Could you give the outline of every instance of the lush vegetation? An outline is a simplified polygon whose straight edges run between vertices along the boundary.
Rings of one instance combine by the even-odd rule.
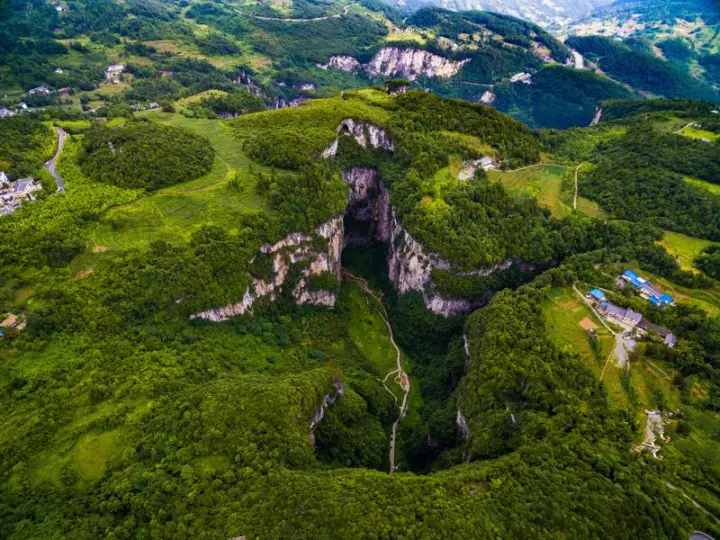
[[[132,122],[126,125],[110,128],[98,128],[88,132],[79,162],[84,174],[97,181],[125,188],[145,189],[151,191],[174,184],[189,181],[201,176],[209,171],[214,158],[212,149],[207,141],[185,130],[144,122]]]
[[[365,77],[316,68],[332,54],[353,54],[364,62],[389,38],[388,20],[404,29],[403,15],[369,0],[347,6],[308,2],[245,5],[215,2],[73,1],[64,13],[45,3],[12,1],[0,17],[0,81],[13,107],[34,84],[70,85],[73,93],[40,98],[33,105],[69,104],[1,121],[0,170],[35,175],[53,150],[52,121],[71,132],[58,166],[68,191],[48,194],[0,221],[0,313],[23,313],[28,327],[5,330],[0,349],[0,538],[460,537],[604,537],[685,538],[692,530],[720,531],[705,510],[720,516],[717,436],[720,405],[720,326],[694,305],[720,306],[716,247],[709,247],[692,266],[665,251],[660,227],[713,239],[720,233],[718,198],[686,180],[718,184],[718,147],[672,134],[691,121],[717,132],[709,104],[616,101],[603,104],[605,121],[598,128],[536,132],[490,108],[419,91],[393,96],[380,89],[357,90],[278,111],[258,112],[269,103],[300,96],[304,83],[320,84],[318,94],[359,84]],[[336,309],[294,305],[292,289],[310,260],[290,266],[287,286],[253,305],[253,313],[216,324],[192,315],[244,299],[254,278],[271,279],[276,259],[258,250],[295,232],[308,232],[346,210],[349,191],[340,173],[358,166],[377,168],[401,224],[429,251],[440,253],[453,267],[431,273],[433,292],[484,306],[468,317],[440,317],[426,310],[420,291],[398,296],[387,277],[387,246],[377,243],[343,250],[343,266],[368,281],[371,291],[327,271],[308,278],[308,289],[337,292]],[[411,17],[414,44],[455,59],[472,57],[457,80],[425,83],[457,96],[461,82],[492,83],[516,71],[541,67],[536,45],[562,63],[569,50],[534,25],[492,14],[421,10]],[[573,333],[558,327],[551,295],[560,290],[577,299],[573,287],[603,287],[614,300],[673,330],[679,344],[668,350],[651,337],[640,341],[627,375],[597,381],[609,353],[573,322]],[[586,122],[593,100],[628,95],[598,76],[549,67],[535,74],[536,85],[552,95],[533,105],[531,86],[497,91],[501,106],[537,125],[571,125],[571,113]],[[667,288],[681,288],[677,306],[662,311],[615,284],[617,273],[626,267],[639,268]],[[642,438],[646,407],[675,411],[661,461],[631,450]],[[365,148],[336,130],[346,117],[370,123],[389,137],[393,151]],[[411,383],[407,413],[397,426],[396,473],[389,476],[389,443],[402,395],[394,343]],[[466,162],[488,155],[497,160],[502,171],[461,181],[457,174]],[[600,203],[614,221],[570,205],[576,170],[581,193]],[[110,62],[128,65],[117,84],[101,81]],[[481,276],[471,271],[514,259],[510,269]],[[325,250],[329,242],[316,236],[300,249]],[[337,155],[324,161],[319,154],[338,138]],[[258,17],[327,19],[305,22],[263,20]],[[441,37],[469,46],[453,53]],[[661,383],[645,385],[650,372],[660,373]],[[545,181],[556,191],[544,199]],[[224,123],[215,116],[241,115]]]
[[[571,37],[566,43],[597,63],[601,69],[617,80],[627,83],[635,88],[662,96],[719,101],[720,97],[713,89],[694,80],[691,75],[673,65],[649,53],[639,51],[609,38],[599,36]]]
[[[496,105],[499,109],[512,115],[532,127],[549,127],[564,128],[580,125],[590,125],[599,101],[614,98],[628,97],[629,92],[624,86],[590,72],[557,66],[545,68],[533,75],[533,85],[507,84],[498,88]]]
[[[38,173],[44,163],[53,152],[54,144],[54,138],[51,130],[45,125],[39,122],[20,117],[15,117],[0,120],[0,131],[3,135],[0,139],[0,170],[15,178],[33,175]]]

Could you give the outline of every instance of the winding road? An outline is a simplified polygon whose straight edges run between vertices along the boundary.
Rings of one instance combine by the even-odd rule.
[[[296,23],[315,22],[338,18],[341,18],[347,14],[350,6],[346,5],[343,9],[343,13],[312,18],[291,18],[269,17],[253,15],[246,13],[239,9],[235,9],[235,12],[241,15],[248,16],[257,20],[281,22],[291,22]]]
[[[392,427],[390,446],[389,452],[390,474],[392,474],[397,468],[395,461],[396,438],[397,428],[399,423],[404,417],[407,411],[408,405],[408,399],[411,387],[409,378],[402,365],[402,354],[400,349],[394,339],[394,334],[390,324],[387,312],[380,297],[375,294],[369,286],[366,280],[353,275],[348,270],[343,270],[343,273],[347,279],[360,285],[365,293],[374,299],[380,307],[378,311],[388,330],[389,334],[390,340],[396,352],[396,369],[388,372],[382,382],[385,385],[389,377],[395,375],[394,380],[402,389],[404,394],[402,400],[398,406],[399,410],[398,416]],[[388,391],[392,392],[385,386]]]
[[[58,126],[53,126],[58,135],[58,139],[57,150],[54,157],[45,163],[45,168],[55,179],[57,186],[57,192],[64,193],[65,189],[64,181],[58,172],[56,168],[58,160],[63,150],[67,134],[63,129]]]

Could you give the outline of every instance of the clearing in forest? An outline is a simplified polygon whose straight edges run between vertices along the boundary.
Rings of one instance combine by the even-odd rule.
[[[592,311],[573,291],[570,287],[552,290],[544,307],[545,319],[549,338],[563,349],[579,355],[599,379],[607,360],[615,347],[615,339],[600,322]],[[603,376],[603,381],[608,392],[608,397],[613,406],[622,408],[629,405],[629,399],[622,385],[623,368],[617,366],[615,362],[610,362]],[[585,329],[588,321],[597,327],[592,333]]]
[[[561,165],[541,164],[512,171],[491,171],[488,175],[491,180],[500,182],[511,195],[519,197],[533,197],[543,206],[548,207],[555,218],[563,218],[572,214],[572,209],[574,190],[574,177],[575,167],[568,168]],[[582,197],[578,197],[578,211],[594,217],[605,217],[604,213],[596,203]],[[568,180],[567,185],[563,185],[566,176]]]

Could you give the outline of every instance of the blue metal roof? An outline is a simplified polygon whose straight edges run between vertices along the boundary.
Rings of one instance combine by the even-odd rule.
[[[602,300],[605,298],[605,294],[600,290],[598,289],[594,289],[590,291],[590,295],[591,295],[598,300]]]
[[[660,299],[660,301],[661,303],[670,304],[674,302],[674,301],[673,297],[668,294],[663,294]]]
[[[634,286],[639,287],[643,286],[645,282],[638,274],[631,270],[626,270],[623,274],[624,277],[631,282]]]

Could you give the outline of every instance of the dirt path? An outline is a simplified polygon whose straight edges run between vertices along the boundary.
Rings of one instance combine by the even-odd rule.
[[[236,13],[253,18],[257,20],[281,22],[293,22],[297,23],[325,21],[331,19],[341,18],[347,14],[350,6],[346,5],[343,9],[344,13],[313,18],[290,18],[272,17],[258,16],[245,13],[239,9],[235,9]]]
[[[404,394],[402,400],[398,406],[399,412],[397,419],[392,425],[392,429],[389,453],[390,471],[391,475],[397,468],[395,461],[396,437],[398,424],[406,414],[408,406],[408,399],[411,387],[409,378],[402,365],[402,354],[400,349],[394,339],[394,334],[390,324],[387,312],[380,297],[370,288],[366,280],[353,275],[348,270],[343,270],[343,275],[349,280],[360,285],[365,293],[374,299],[380,307],[378,311],[388,329],[390,340],[396,352],[396,369],[388,372],[382,382],[384,385],[391,376],[394,376],[394,380],[402,389]],[[392,392],[385,386],[388,391]]]
[[[598,313],[594,306],[577,288],[575,284],[573,284],[573,289],[592,311],[598,319],[603,325],[613,336],[615,340],[615,345],[613,351],[610,353],[601,373],[600,380],[602,380],[607,367],[611,359],[615,356],[617,356],[619,366],[626,366],[628,359],[628,352],[623,342],[622,333],[615,332],[607,323],[603,317]]]
[[[53,126],[58,135],[58,141],[57,150],[53,158],[46,162],[45,165],[46,170],[54,177],[57,187],[57,192],[65,192],[65,187],[63,179],[57,171],[56,168],[58,160],[63,150],[67,134],[63,129],[58,126]]]
[[[683,130],[692,126],[695,122],[694,121],[685,125],[679,129],[674,132],[673,133],[673,134],[680,135]]]
[[[575,187],[573,204],[573,208],[576,212],[577,210],[578,191],[579,187],[579,170],[581,166],[582,165],[578,165],[575,171]]]

